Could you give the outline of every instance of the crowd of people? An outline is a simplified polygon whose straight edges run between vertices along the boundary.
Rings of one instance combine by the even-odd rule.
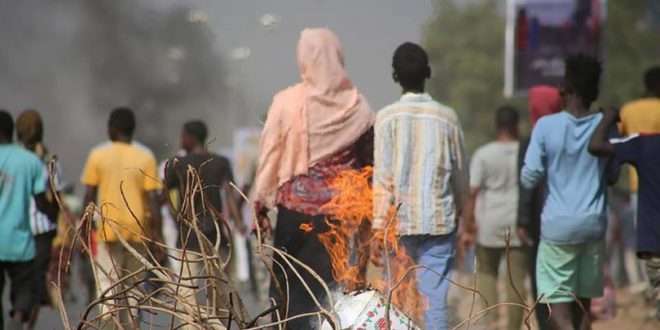
[[[564,79],[560,87],[540,86],[530,89],[529,106],[532,130],[529,138],[520,137],[520,111],[509,105],[495,110],[496,138],[468,156],[459,117],[454,110],[425,92],[425,84],[432,74],[427,53],[419,45],[408,42],[396,48],[392,60],[392,79],[403,88],[400,100],[375,113],[346,73],[342,46],[332,30],[321,28],[303,30],[296,52],[302,81],[276,94],[268,112],[261,136],[258,162],[251,187],[256,217],[255,227],[278,248],[304,263],[329,285],[334,283],[330,257],[317,236],[329,230],[326,220],[332,217],[324,207],[337,193],[329,182],[344,171],[373,166],[373,207],[372,232],[385,231],[395,214],[399,244],[417,264],[427,266],[417,270],[418,289],[426,299],[425,318],[420,326],[430,330],[449,328],[447,294],[458,257],[466,256],[474,246],[478,289],[485,300],[484,308],[499,302],[526,304],[536,301],[536,322],[541,329],[591,329],[591,300],[603,296],[606,278],[608,218],[616,218],[617,228],[630,227],[637,244],[628,245],[626,267],[630,282],[652,289],[657,321],[660,315],[660,68],[650,68],[643,77],[648,95],[621,108],[609,107],[598,110],[593,105],[600,93],[602,65],[596,58],[578,54],[566,58]],[[208,131],[203,121],[189,121],[182,126],[180,155],[171,158],[161,170],[152,151],[132,139],[137,125],[132,109],[120,107],[110,113],[107,129],[109,140],[90,151],[80,181],[85,187],[84,206],[96,204],[97,222],[75,224],[85,236],[92,227],[92,236],[82,238],[94,245],[97,295],[110,290],[119,279],[144,268],[122,241],[146,256],[150,251],[144,240],[163,242],[163,203],[171,204],[175,216],[182,203],[193,203],[200,232],[221,250],[220,255],[229,255],[227,232],[215,222],[221,212],[241,234],[248,232],[237,193],[229,184],[234,180],[230,160],[206,150]],[[49,303],[53,267],[62,249],[54,249],[69,219],[77,218],[66,204],[57,203],[66,188],[58,163],[52,161],[43,142],[44,125],[38,113],[30,109],[14,120],[7,111],[0,111],[0,293],[6,276],[10,279],[12,305],[6,329],[34,328],[40,306]],[[295,266],[302,277],[293,276],[286,268],[274,267],[270,293],[285,314],[296,315],[313,312],[318,308],[308,290],[323,301],[326,290],[309,272]],[[616,183],[623,163],[631,164],[630,206],[633,216],[625,217],[619,208],[608,207],[608,186]],[[204,247],[182,222],[176,242],[178,248],[200,252]],[[204,271],[198,262],[180,254],[184,278],[194,278]],[[508,329],[519,329],[524,321],[524,308],[507,306]],[[311,328],[314,316],[289,321],[290,329]],[[497,312],[490,312],[483,321],[487,329],[498,328]],[[196,181],[202,183],[204,194],[184,202]],[[504,277],[506,295],[498,299],[498,278]],[[196,297],[193,290],[179,292],[193,301]],[[288,301],[277,292],[286,284]],[[531,292],[526,292],[526,279],[531,278]],[[281,257],[273,256],[276,263],[285,264]],[[300,229],[304,223],[312,229],[304,232]],[[645,276],[635,268],[646,267]]]

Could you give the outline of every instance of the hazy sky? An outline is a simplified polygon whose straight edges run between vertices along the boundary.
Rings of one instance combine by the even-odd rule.
[[[229,61],[230,83],[244,99],[243,105],[246,109],[235,109],[240,112],[247,111],[258,118],[267,108],[274,93],[283,88],[296,82],[299,78],[295,57],[295,47],[301,30],[306,27],[327,26],[337,33],[344,47],[348,71],[352,79],[369,100],[374,108],[380,108],[396,99],[399,91],[390,79],[390,64],[392,51],[403,41],[420,41],[424,25],[433,13],[433,0],[280,0],[276,1],[256,0],[235,1],[231,0],[199,0],[180,2],[169,0],[169,3],[184,3],[204,10],[218,37],[218,45],[228,57],[232,50],[241,47],[250,48],[250,56],[243,60]],[[282,21],[269,30],[261,24],[261,18],[267,14],[274,14]],[[161,3],[163,0],[149,0]]]

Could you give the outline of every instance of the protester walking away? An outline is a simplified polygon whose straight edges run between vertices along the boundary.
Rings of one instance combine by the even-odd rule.
[[[620,117],[619,129],[621,136],[628,136],[640,133],[660,133],[660,66],[656,66],[648,69],[644,74],[643,79],[645,87],[645,94],[643,98],[627,103],[622,107],[619,115]],[[637,214],[638,202],[638,189],[639,181],[634,165],[630,170],[630,183],[631,203],[634,213]],[[644,287],[639,283],[631,283],[632,286]],[[647,278],[641,278],[641,283],[646,282]]]
[[[58,210],[57,205],[48,201],[46,194],[46,177],[42,161],[33,153],[13,143],[14,124],[11,115],[5,111],[0,111],[0,297],[4,288],[5,275],[9,278],[11,285],[10,299],[12,304],[10,318],[7,323],[7,329],[23,329],[23,323],[29,320],[34,304],[38,302],[35,296],[34,283],[34,264],[37,253],[30,220],[31,204],[33,200],[38,211],[42,212],[52,221],[57,218]],[[3,314],[4,310],[0,299],[0,330],[4,327]]]
[[[495,120],[497,131],[497,139],[477,149],[471,160],[469,198],[465,206],[464,225],[460,240],[462,249],[473,243],[476,235],[476,250],[478,281],[476,287],[490,305],[495,304],[499,301],[508,303],[525,304],[527,294],[524,283],[528,270],[528,248],[521,240],[517,231],[518,195],[519,113],[514,107],[504,106],[497,110]],[[507,311],[508,329],[517,330],[521,327],[524,310],[516,306],[508,306]],[[506,298],[498,300],[497,291],[498,274],[502,260],[506,261],[507,271],[502,278],[506,288]],[[497,329],[497,312],[492,312],[485,315],[486,329]]]
[[[388,106],[378,113],[375,129],[374,202],[373,230],[384,230],[390,219],[388,212],[393,207],[397,208],[398,228],[401,243],[415,263],[428,266],[433,270],[422,269],[417,272],[420,292],[427,298],[428,306],[425,319],[427,329],[446,329],[448,325],[446,299],[454,258],[457,223],[460,216],[468,185],[468,170],[464,158],[463,135],[456,113],[450,108],[435,101],[425,90],[425,82],[431,75],[427,53],[418,45],[407,42],[397,48],[392,58],[393,80],[403,88],[403,94],[398,102]]]
[[[628,136],[640,133],[660,133],[660,67],[652,67],[646,71],[643,78],[646,91],[643,98],[628,103],[621,107],[619,128],[621,136]],[[630,187],[633,206],[636,211],[637,205],[638,179],[634,167],[630,172]]]
[[[297,55],[302,82],[280,92],[275,96],[267,117],[260,143],[260,154],[255,186],[256,207],[263,235],[270,235],[270,222],[267,215],[268,210],[277,207],[278,212],[274,238],[274,245],[311,267],[323,280],[332,285],[333,281],[330,257],[316,236],[328,230],[322,208],[337,193],[327,184],[331,179],[343,171],[371,165],[373,156],[373,125],[375,117],[367,102],[350,80],[344,67],[343,51],[339,41],[333,32],[325,28],[303,30],[298,44]],[[288,309],[288,316],[311,312],[318,309],[303,285],[284,260],[276,255],[273,263],[284,265],[284,270],[277,266],[273,266],[276,276],[271,285],[271,294],[275,297],[283,312]],[[312,292],[321,301],[325,301],[325,290],[305,269],[295,266]],[[309,322],[318,322],[315,316],[290,321],[288,326],[292,329],[303,329],[313,327]],[[299,228],[302,223],[313,225],[313,230],[303,233]],[[287,288],[289,301],[284,300]]]
[[[607,132],[610,127],[615,124],[620,115],[615,108],[606,108],[601,122],[594,133],[588,150],[596,156],[612,156],[621,161],[633,165],[639,176],[639,202],[637,210],[637,225],[636,229],[637,243],[636,251],[638,257],[646,262],[646,270],[652,289],[656,307],[655,316],[656,321],[660,322],[660,188],[660,151],[660,133],[643,133],[631,135],[625,138],[607,140]]]
[[[179,193],[179,200],[183,201],[188,194],[194,194],[194,207],[197,219],[187,219],[187,221],[196,221],[198,228],[214,247],[218,236],[217,228],[221,228],[220,237],[220,255],[224,258],[230,258],[228,221],[221,223],[215,223],[214,214],[223,214],[226,218],[234,221],[235,228],[242,232],[246,232],[246,227],[238,209],[234,191],[230,184],[234,180],[230,163],[227,158],[208,152],[205,145],[208,133],[206,125],[200,121],[189,121],[183,125],[181,136],[181,147],[185,152],[184,156],[172,158],[166,167],[165,176],[166,189],[177,189]],[[198,241],[197,234],[181,217],[186,217],[186,214],[180,214],[178,220],[179,233],[177,239],[177,248],[187,251],[198,252],[208,255],[214,253],[206,250],[202,251],[203,244]],[[182,278],[201,277],[204,261],[199,255],[187,254],[176,258],[183,261],[181,274]],[[198,192],[194,192],[196,179],[187,174],[190,167],[197,171],[203,190],[203,196]],[[195,291],[183,286],[179,288],[179,295],[196,302]],[[223,191],[227,205],[223,205]],[[196,283],[190,283],[192,288]],[[227,217],[224,212],[226,206]],[[209,204],[203,203],[205,199]]]
[[[522,242],[530,246],[529,257],[529,272],[531,281],[532,296],[535,302],[539,298],[538,291],[538,286],[536,280],[536,269],[538,248],[540,243],[541,214],[546,195],[546,190],[544,185],[538,185],[532,189],[528,189],[519,184],[518,215],[517,219],[518,229],[518,233]],[[533,130],[538,120],[544,116],[554,114],[560,111],[562,106],[558,88],[544,85],[540,85],[531,88],[529,92],[528,107],[531,124]],[[549,329],[548,325],[549,311],[546,304],[538,304],[535,309],[535,313],[539,329],[544,330]],[[530,140],[528,137],[521,140],[518,158],[518,167],[520,171],[523,167],[525,154],[527,150]]]
[[[590,106],[598,96],[600,75],[602,71],[601,63],[594,58],[579,54],[567,58],[565,62],[565,75],[560,89],[564,111],[560,113],[541,118],[535,126],[526,154],[521,176],[521,184],[528,189],[545,183],[548,191],[541,217],[541,238],[538,253],[536,275],[539,295],[544,295],[540,302],[551,304],[550,326],[554,329],[590,329],[590,299],[603,295],[603,264],[605,257],[604,240],[607,226],[606,211],[606,168],[608,159],[591,155],[587,149],[590,137],[603,115],[589,113]]]
[[[134,250],[146,255],[147,249],[141,237],[146,236],[158,242],[162,241],[161,221],[158,195],[162,188],[158,178],[156,160],[151,151],[132,139],[136,124],[134,112],[127,108],[116,108],[110,115],[108,123],[108,134],[111,141],[99,145],[90,152],[85,165],[81,181],[86,187],[84,206],[96,201],[100,215],[100,223],[96,231],[97,249],[95,268],[98,277],[97,286],[97,295],[110,289],[122,278],[144,267],[119,241],[118,235],[128,242]],[[120,317],[122,323],[130,328],[137,327],[136,312],[132,310],[130,320],[125,320],[127,314]],[[110,304],[138,304],[130,298],[127,302],[111,301],[102,305],[101,313],[108,313],[111,308]],[[114,328],[113,322],[117,320],[117,315],[106,314],[104,327]],[[133,278],[138,280],[144,276],[143,271]],[[83,224],[83,228],[87,228],[87,224]]]
[[[31,312],[28,329],[33,329],[36,323],[41,306],[51,305],[50,293],[47,276],[50,266],[53,241],[57,233],[57,218],[51,219],[45,214],[38,210],[33,199],[30,208],[30,221],[32,232],[35,238],[36,257],[34,261],[32,274],[34,278],[33,286],[35,303]],[[52,192],[60,192],[64,187],[59,164],[55,163],[53,179],[49,174],[48,163],[50,156],[47,149],[43,143],[44,126],[40,114],[33,110],[27,110],[20,114],[16,121],[16,131],[19,142],[23,147],[32,152],[41,160],[44,173],[47,200],[52,203],[56,203]]]

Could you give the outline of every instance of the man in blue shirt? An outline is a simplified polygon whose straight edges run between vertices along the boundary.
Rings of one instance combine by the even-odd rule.
[[[589,150],[592,154],[600,156],[614,156],[617,160],[630,164],[635,167],[639,176],[637,219],[637,256],[646,261],[646,270],[653,289],[656,307],[656,319],[660,322],[660,169],[660,134],[646,133],[635,134],[623,139],[617,139],[607,140],[607,130],[614,125],[619,117],[618,111],[612,108],[604,110],[604,117],[594,133],[590,143]]]
[[[33,303],[32,262],[35,257],[35,245],[30,225],[30,201],[34,197],[38,209],[52,218],[56,217],[58,210],[57,205],[48,202],[45,195],[45,179],[43,165],[38,157],[16,144],[12,143],[14,125],[11,115],[5,111],[0,111],[0,298],[4,287],[5,274],[9,277],[11,284],[11,295],[13,308],[10,312],[11,319],[7,328],[12,329],[20,329],[29,316]],[[0,312],[0,326],[3,321]]]
[[[534,129],[521,174],[521,184],[527,189],[545,183],[548,192],[541,217],[541,241],[539,246],[536,275],[539,294],[544,296],[540,303],[549,303],[551,311],[550,326],[554,329],[590,329],[589,313],[591,298],[602,296],[603,290],[602,268],[604,259],[604,240],[606,229],[606,191],[605,172],[608,159],[591,155],[588,151],[589,139],[603,115],[589,113],[590,106],[599,94],[599,81],[602,69],[601,65],[596,59],[582,55],[566,58],[565,74],[561,89],[564,112],[541,118]]]

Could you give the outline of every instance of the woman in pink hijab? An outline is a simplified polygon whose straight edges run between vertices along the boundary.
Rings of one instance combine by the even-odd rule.
[[[275,96],[267,117],[260,143],[260,155],[255,184],[255,197],[260,225],[266,237],[270,235],[270,222],[266,214],[271,209],[278,208],[277,224],[274,237],[274,244],[312,268],[329,284],[333,283],[330,258],[316,235],[328,230],[321,208],[336,194],[328,185],[328,180],[345,170],[360,168],[373,163],[373,126],[375,117],[366,100],[352,83],[345,70],[343,52],[338,38],[329,29],[317,28],[302,31],[297,50],[297,57],[302,81],[280,92]],[[288,303],[288,316],[316,311],[316,306],[297,276],[286,267],[289,295],[288,302],[278,295],[277,287],[286,288],[285,275],[280,267],[274,266],[276,277],[271,285],[271,294],[285,311]],[[297,268],[319,301],[324,301],[325,291],[305,270]],[[310,328],[310,323],[318,318],[312,317],[288,322],[291,329]],[[304,233],[299,226],[304,223],[312,225],[313,229]],[[274,258],[282,264],[286,264],[282,259]]]

